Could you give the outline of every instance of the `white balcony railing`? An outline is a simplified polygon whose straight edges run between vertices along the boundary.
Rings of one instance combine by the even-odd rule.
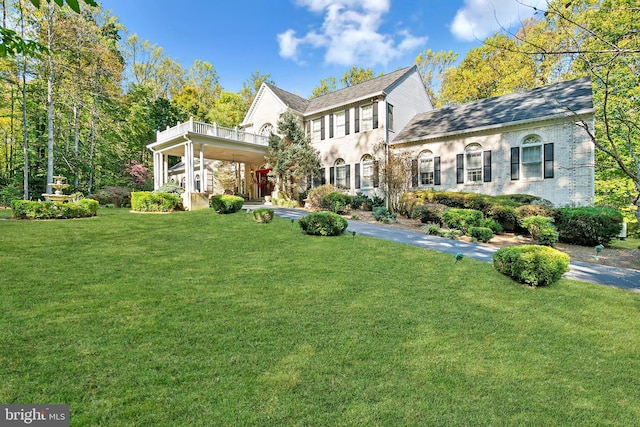
[[[268,146],[268,137],[260,135],[249,133],[236,128],[230,128],[219,126],[215,124],[211,124],[195,121],[192,119],[185,123],[180,123],[175,126],[162,131],[157,132],[157,137],[156,141],[159,142],[171,139],[177,136],[185,135],[189,132],[204,135],[235,141],[264,146]]]

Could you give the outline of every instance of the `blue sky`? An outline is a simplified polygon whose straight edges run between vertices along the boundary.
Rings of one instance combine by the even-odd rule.
[[[188,68],[196,58],[210,62],[218,72],[222,86],[227,90],[238,91],[252,72],[270,73],[278,87],[307,97],[322,78],[333,76],[339,79],[352,65],[370,68],[377,74],[413,64],[416,56],[425,49],[457,51],[461,57],[470,49],[481,44],[481,40],[501,26],[509,27],[532,15],[533,10],[520,4],[542,6],[543,0],[208,0],[101,0],[103,7],[118,16],[129,32],[162,48],[163,52]]]

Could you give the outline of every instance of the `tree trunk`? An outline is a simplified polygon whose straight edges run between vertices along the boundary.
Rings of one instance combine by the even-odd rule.
[[[29,178],[28,145],[28,133],[27,110],[26,82],[27,60],[23,54],[22,73],[22,114],[23,122],[22,124],[23,130],[23,196],[24,200],[29,200]],[[21,35],[24,39],[24,10],[21,2],[20,9]]]
[[[47,126],[48,130],[47,143],[47,180],[46,193],[52,193],[51,183],[53,182],[54,148],[54,130],[53,117],[54,113],[53,94],[54,77],[53,44],[53,23],[55,10],[54,9],[55,3],[49,3],[47,9],[47,47],[49,51],[48,58],[49,72],[47,80]]]
[[[79,127],[78,108],[75,104],[73,108],[74,120],[74,148],[73,146],[74,154],[74,169],[75,167],[74,176],[74,187],[77,191],[79,184],[78,161],[79,153]]]

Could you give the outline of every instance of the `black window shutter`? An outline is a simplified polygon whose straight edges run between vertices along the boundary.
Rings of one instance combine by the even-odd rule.
[[[491,173],[491,151],[489,150],[483,152],[483,181],[486,182],[491,182],[492,178]]]
[[[334,116],[332,112],[330,115],[329,113],[329,138],[333,138],[334,136]]]
[[[359,107],[355,107],[354,110],[354,133],[358,133],[359,131]]]
[[[325,185],[326,184],[325,169],[326,168],[321,168],[320,171],[320,179],[321,185]]]
[[[320,134],[320,139],[323,140],[325,139],[325,122],[324,117],[323,115],[320,119],[321,123]]]
[[[554,148],[553,143],[544,144],[544,178],[554,178]]]
[[[355,166],[354,173],[355,171],[355,188],[360,190],[361,186],[360,167],[360,163],[356,163]]]
[[[379,186],[379,161],[374,161],[373,166],[373,184],[374,188],[378,188]]]
[[[335,184],[335,167],[331,167],[330,170],[330,184],[333,185]]]
[[[511,150],[511,180],[519,180],[519,158],[520,148],[518,147],[512,147]]]
[[[308,134],[310,133],[310,129],[311,121],[307,121],[306,124],[306,133]]]
[[[345,176],[346,184],[346,188],[349,189],[351,188],[350,183],[350,165],[346,165],[345,167],[346,171]]]
[[[373,104],[372,108],[373,112],[372,111],[373,121],[373,129],[377,129],[378,127],[378,101],[374,101]]]
[[[411,162],[412,183],[412,187],[418,187],[419,183],[418,159],[412,159]]]
[[[441,166],[440,157],[434,157],[434,185],[441,185]]]
[[[456,157],[456,181],[459,185],[460,184],[464,183],[464,155],[462,154],[457,154]]]
[[[346,109],[344,113],[345,115],[345,135],[349,135],[350,133],[350,109]]]

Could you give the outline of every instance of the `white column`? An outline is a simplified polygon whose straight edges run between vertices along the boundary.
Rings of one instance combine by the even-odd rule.
[[[153,153],[153,157],[154,179],[154,190],[158,189],[160,186],[160,178],[162,173],[161,169],[161,165],[159,161],[159,157],[160,153],[154,151]]]
[[[194,184],[194,166],[193,145],[192,141],[188,141],[185,145],[185,192],[189,193],[193,192]]]
[[[205,192],[206,190],[206,183],[204,179],[204,144],[200,144],[199,151],[200,171],[199,170],[200,180],[200,192]]]
[[[168,157],[167,155],[163,155],[163,184],[169,182],[168,173],[168,168],[169,170],[168,163]]]

